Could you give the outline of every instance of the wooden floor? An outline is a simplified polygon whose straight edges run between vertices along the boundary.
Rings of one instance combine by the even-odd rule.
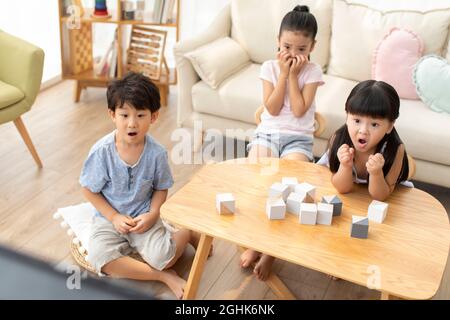
[[[114,128],[107,115],[105,89],[91,88],[82,93],[81,102],[77,104],[72,102],[73,83],[68,80],[41,92],[32,110],[24,115],[23,119],[44,165],[39,171],[12,122],[0,126],[0,243],[31,254],[57,265],[64,266],[75,263],[69,253],[69,238],[58,222],[52,219],[53,213],[59,208],[84,202],[78,182],[80,170],[87,153],[94,142]],[[254,278],[249,270],[241,270],[238,265],[239,255],[237,248],[229,243],[214,240],[215,254],[208,261],[201,282],[198,295],[198,299],[277,299],[267,286]],[[285,262],[275,261],[274,270],[299,299],[379,299],[379,293],[342,280],[333,281],[324,274]],[[170,138],[172,132],[176,127],[176,88],[172,88],[172,92],[169,98],[169,107],[162,109],[159,121],[149,130],[153,136],[170,150],[175,143]],[[187,182],[202,165],[175,165],[171,163],[175,184],[168,194],[172,194]],[[106,279],[133,286],[162,298],[174,298],[169,290],[161,284],[156,283]],[[193,249],[189,248],[175,268],[186,280],[193,256]],[[440,299],[450,299],[450,273],[448,265],[442,284],[435,298]]]

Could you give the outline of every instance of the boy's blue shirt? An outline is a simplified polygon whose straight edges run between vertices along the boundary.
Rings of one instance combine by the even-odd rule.
[[[168,162],[167,152],[163,146],[157,142],[147,133],[145,140],[145,145],[140,158],[136,164],[132,167],[124,162],[119,156],[115,144],[115,131],[114,131],[97,141],[91,149],[87,158],[84,163],[79,181],[82,187],[86,187],[91,191],[95,193],[101,193],[112,207],[121,214],[128,215],[135,217],[141,214],[149,211],[153,190],[165,190],[170,188],[173,184],[173,179]],[[96,216],[102,216],[98,211]]]

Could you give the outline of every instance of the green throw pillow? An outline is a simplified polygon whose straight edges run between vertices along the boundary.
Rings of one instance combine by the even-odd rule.
[[[413,74],[413,79],[417,93],[423,102],[433,110],[439,112],[445,112],[450,114],[450,63],[445,59],[436,55],[427,55],[420,59],[415,66]]]

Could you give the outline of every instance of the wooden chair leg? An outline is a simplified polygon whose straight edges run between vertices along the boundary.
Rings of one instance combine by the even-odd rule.
[[[82,82],[77,80],[76,82],[75,80],[74,95],[74,102],[79,102],[81,94],[81,92],[83,88]]]
[[[167,106],[168,100],[168,86],[166,85],[163,85],[159,86],[161,102],[161,106]]]
[[[31,139],[21,118],[22,117],[19,117],[13,121],[21,136],[35,161],[39,168],[43,167],[42,163],[35,149]]]

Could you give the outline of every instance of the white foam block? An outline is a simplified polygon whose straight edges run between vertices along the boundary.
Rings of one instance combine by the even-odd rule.
[[[269,219],[273,220],[280,219],[285,219],[286,205],[282,198],[269,198],[266,203],[266,213]]]
[[[269,197],[272,198],[280,198],[280,197],[284,200],[282,201],[286,201],[289,194],[290,193],[289,188],[287,185],[283,185],[282,183],[277,182],[272,185],[269,190]]]
[[[317,207],[315,203],[302,203],[301,205],[299,219],[301,224],[315,225],[317,220]]]
[[[379,223],[383,223],[384,219],[385,219],[387,214],[388,204],[384,202],[373,200],[369,206],[368,209],[368,217],[370,221],[373,221]]]
[[[234,196],[230,193],[224,193],[220,194],[216,194],[216,209],[219,214],[234,214],[235,210],[235,200]]]
[[[307,198],[306,198],[305,202],[312,203],[316,202],[315,201],[315,195],[316,187],[308,183],[304,182],[305,183],[298,184],[295,188],[295,192],[299,193],[304,192],[307,194]]]
[[[290,193],[295,192],[295,188],[298,183],[298,179],[295,177],[283,177],[281,182],[283,185],[287,185],[289,188]]]
[[[298,216],[300,213],[300,209],[301,203],[305,202],[306,196],[307,196],[305,192],[297,193],[293,192],[287,197],[286,208],[287,212],[294,214]]]
[[[332,224],[333,212],[333,205],[324,203],[317,203],[317,224],[326,225],[330,225]]]

